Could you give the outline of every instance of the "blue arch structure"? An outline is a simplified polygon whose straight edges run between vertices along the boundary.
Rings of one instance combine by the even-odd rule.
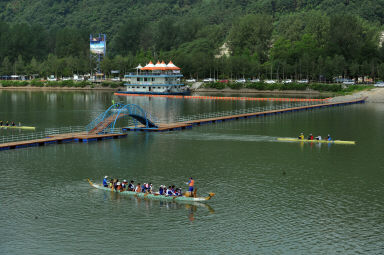
[[[117,120],[123,117],[128,116],[132,117],[134,119],[135,129],[140,122],[146,128],[158,128],[153,117],[143,109],[139,106],[135,104],[129,104],[115,103],[106,110],[105,112],[101,114],[89,124],[86,127],[86,131],[93,133],[108,133],[112,131],[115,127]]]

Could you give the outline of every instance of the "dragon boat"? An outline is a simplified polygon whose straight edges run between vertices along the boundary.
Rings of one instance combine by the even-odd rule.
[[[14,129],[29,130],[35,130],[35,127],[25,126],[0,126],[0,129]]]
[[[330,141],[326,140],[310,140],[306,139],[290,138],[277,138],[278,141],[295,142],[302,142],[315,143],[319,143],[336,144],[347,144],[352,145],[356,144],[355,141],[351,141],[333,140]]]
[[[89,184],[95,188],[102,190],[119,193],[120,194],[133,196],[139,198],[143,198],[157,200],[171,201],[180,202],[205,202],[211,199],[215,194],[216,193],[209,193],[207,197],[199,197],[177,196],[173,196],[161,195],[154,193],[153,194],[147,193],[138,192],[130,191],[118,191],[112,188],[108,188],[94,183],[90,180],[88,179]]]

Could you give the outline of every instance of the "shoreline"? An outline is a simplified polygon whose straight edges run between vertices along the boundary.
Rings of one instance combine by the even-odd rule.
[[[200,88],[192,90],[193,93],[206,93],[229,94],[246,94],[250,95],[255,94],[286,95],[303,95],[308,96],[312,95],[317,97],[321,96],[328,97],[332,97],[328,100],[331,102],[347,101],[367,97],[366,102],[379,103],[384,103],[384,88],[375,88],[368,90],[355,92],[349,95],[343,95],[339,96],[334,93],[309,90],[301,91],[303,90],[287,90],[283,91],[275,90],[265,90],[243,89],[233,89],[227,88],[219,90],[220,89],[204,88]],[[0,86],[0,90],[27,91],[106,91],[115,92],[124,91],[125,87],[119,87],[115,88],[98,86],[92,87],[88,86],[84,87],[48,87],[20,86],[14,86],[4,87]]]
[[[284,95],[305,95],[324,96],[332,96],[336,94],[328,92],[323,92],[312,90],[267,90],[245,89],[232,89],[228,88],[220,89],[204,88],[200,88],[198,89],[192,90],[192,92],[201,93],[219,93],[228,94],[226,93],[235,94],[271,94],[275,95],[279,94]]]
[[[362,91],[356,92],[350,95],[337,96],[330,99],[329,102],[333,102],[348,101],[355,100],[361,98],[367,98],[365,102],[372,103],[384,103],[384,88],[375,88],[366,91]]]

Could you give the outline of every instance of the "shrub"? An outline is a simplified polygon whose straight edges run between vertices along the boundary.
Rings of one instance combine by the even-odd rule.
[[[242,83],[227,83],[227,86],[232,89],[240,89],[244,87],[244,84]],[[222,82],[221,84],[223,84]]]
[[[219,89],[220,90],[225,88],[227,84],[223,83],[215,82],[211,83],[208,83],[204,84],[204,87],[206,88],[210,88]]]
[[[16,81],[8,80],[4,80],[0,82],[3,87],[19,87],[28,86],[29,83],[26,81]]]
[[[44,82],[43,82],[39,80],[35,80],[37,79],[31,81],[31,86],[36,87],[43,87],[44,86]]]

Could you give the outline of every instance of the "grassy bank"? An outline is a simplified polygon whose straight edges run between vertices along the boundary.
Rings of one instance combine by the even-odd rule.
[[[96,85],[93,83],[86,81],[75,82],[71,80],[63,81],[42,81],[38,80],[26,81],[16,81],[2,80],[1,82],[0,80],[0,85],[3,87],[37,87],[54,88],[52,87],[61,88],[83,88],[87,87],[92,88],[98,87],[111,88],[115,88],[122,87],[124,83],[120,82],[110,82],[106,81]]]
[[[279,83],[269,84],[261,82],[255,83],[224,83],[216,82],[214,83],[207,83],[202,86],[202,88],[208,88],[220,90],[227,88],[236,90],[245,89],[253,89],[261,91],[281,91],[294,90],[299,91],[312,90],[322,92],[329,92],[337,94],[343,94],[348,93],[365,90],[373,88],[373,86],[369,85],[351,85],[347,86],[340,84],[331,84],[315,83],[307,84],[295,83],[285,84]]]

